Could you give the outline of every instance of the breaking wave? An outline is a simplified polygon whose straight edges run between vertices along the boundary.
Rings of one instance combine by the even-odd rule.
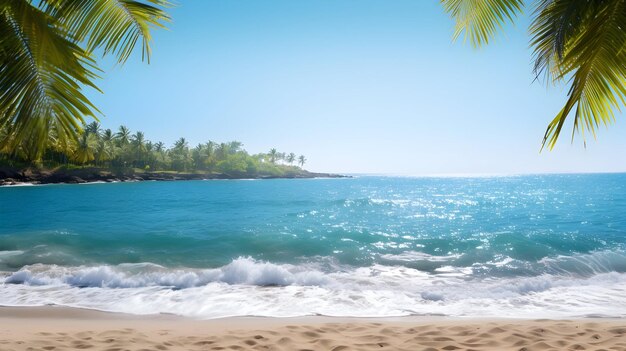
[[[313,265],[276,264],[245,258],[239,258],[222,267],[211,269],[172,269],[149,263],[69,267],[38,264],[24,267],[16,272],[6,274],[0,281],[0,302],[5,305],[28,306],[52,304],[138,314],[169,313],[200,318],[214,318],[230,316],[272,316],[279,317],[313,315],[377,317],[436,314],[455,316],[546,317],[604,316],[626,317],[626,272],[608,271],[591,274],[548,274],[499,278],[476,276],[468,269],[448,267],[436,273],[429,273],[402,266],[338,267],[329,272]],[[560,257],[553,260],[567,266],[573,261],[582,262],[583,258]],[[552,266],[554,262],[545,263]]]

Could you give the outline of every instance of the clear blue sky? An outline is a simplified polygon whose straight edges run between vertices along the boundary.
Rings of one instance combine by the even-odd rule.
[[[626,122],[619,114],[616,125],[608,129],[602,128],[597,141],[589,140],[585,150],[579,137],[570,145],[570,127],[566,130],[555,151],[539,153],[540,142],[547,125],[565,101],[566,87],[548,87],[533,80],[531,51],[528,46],[527,17],[510,27],[488,47],[476,51],[461,41],[452,42],[453,24],[437,1],[393,0],[179,0],[178,6],[170,10],[173,20],[168,31],[154,32],[153,57],[149,66],[135,56],[124,66],[116,66],[108,60],[102,64],[106,72],[100,84],[105,94],[89,93],[104,115],[100,120],[105,127],[116,128],[121,124],[146,133],[148,139],[171,145],[179,136],[185,136],[192,145],[211,139],[217,141],[240,140],[251,153],[272,149],[307,155],[309,169],[319,171],[409,174],[576,172],[599,171],[626,171]]]

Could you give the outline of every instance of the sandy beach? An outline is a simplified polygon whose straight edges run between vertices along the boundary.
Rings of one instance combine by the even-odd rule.
[[[72,350],[77,349],[112,350],[530,350],[626,350],[626,321],[615,319],[536,320],[500,319],[456,319],[440,317],[416,317],[376,319],[358,318],[303,317],[295,318],[230,318],[211,320],[195,320],[168,315],[138,316],[59,307],[2,307],[0,311],[0,350]]]

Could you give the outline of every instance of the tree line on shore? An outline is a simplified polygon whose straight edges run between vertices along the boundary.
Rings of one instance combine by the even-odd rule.
[[[89,166],[112,170],[127,169],[140,169],[144,171],[173,171],[184,172],[199,171],[241,175],[250,175],[257,174],[277,176],[300,171],[307,161],[305,156],[281,152],[273,148],[266,153],[250,154],[244,149],[242,142],[234,141],[220,143],[208,141],[191,148],[186,139],[181,137],[169,148],[162,142],[154,142],[147,140],[143,132],[139,131],[132,133],[130,129],[122,125],[115,131],[108,129],[102,129],[99,123],[95,121],[84,126],[77,139],[56,138],[51,135],[43,153],[31,154],[32,147],[26,144],[10,151],[0,149],[0,161],[6,165],[13,166],[34,165],[49,167],[67,166],[72,167],[80,167]],[[0,140],[10,136],[0,135]]]

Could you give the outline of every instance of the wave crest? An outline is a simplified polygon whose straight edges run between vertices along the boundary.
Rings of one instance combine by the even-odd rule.
[[[310,285],[323,285],[330,282],[330,278],[320,271],[304,270],[298,267],[290,265],[280,265],[264,262],[259,262],[249,258],[238,258],[222,268],[198,270],[184,269],[169,269],[153,264],[127,264],[115,266],[73,267],[65,267],[54,265],[44,265],[38,264],[24,267],[18,271],[13,273],[3,280],[7,284],[46,285],[67,285],[75,287],[133,288],[155,286],[169,287],[180,289],[202,286],[212,283],[218,283],[265,286]]]
[[[52,304],[139,314],[170,313],[201,318],[214,318],[230,316],[270,316],[279,317],[313,315],[368,317],[387,317],[409,315],[436,314],[460,316],[511,317],[573,317],[599,314],[616,317],[626,317],[626,273],[610,272],[591,275],[551,274],[497,278],[473,273],[469,270],[446,266],[433,273],[402,266],[374,265],[367,267],[334,267],[328,272],[309,265],[291,265],[257,261],[250,258],[238,258],[227,265],[213,269],[172,269],[148,263],[111,266],[71,267],[38,264],[25,267],[0,279],[0,302],[6,305],[26,306]]]

